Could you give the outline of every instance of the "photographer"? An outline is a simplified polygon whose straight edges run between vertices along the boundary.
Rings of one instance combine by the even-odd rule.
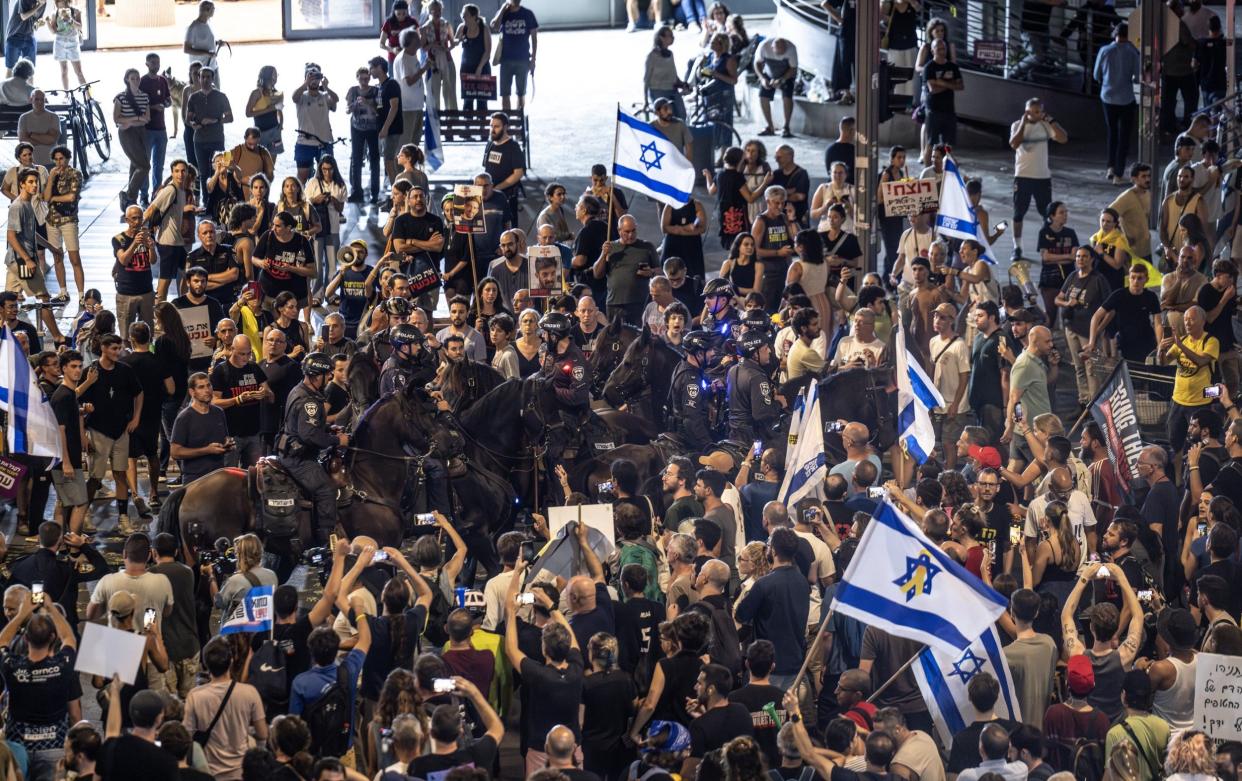
[[[45,593],[35,596],[28,593],[15,616],[0,632],[0,663],[9,700],[7,735],[27,750],[30,764],[26,777],[32,779],[51,779],[57,761],[64,757],[65,736],[70,723],[81,719],[80,691],[74,667],[76,656],[76,639],[68,623]],[[26,646],[24,655],[14,652],[8,645],[25,626]]]
[[[210,593],[216,607],[223,608],[222,621],[229,617],[251,587],[264,586],[277,586],[279,581],[275,573],[261,565],[264,551],[262,542],[256,535],[248,533],[238,537],[233,541],[237,570],[222,585],[218,584],[212,565],[204,565],[201,572],[207,580]]]
[[[85,536],[63,531],[61,525],[53,521],[46,521],[38,526],[39,550],[16,561],[12,567],[11,581],[30,587],[36,583],[42,583],[45,593],[63,608],[67,621],[75,630],[78,623],[77,604],[79,584],[94,580],[110,569],[106,562]]]
[[[229,435],[227,419],[224,410],[212,403],[213,390],[208,374],[201,372],[196,372],[189,377],[188,388],[191,402],[177,415],[172,430],[170,453],[171,457],[181,462],[182,485],[188,485],[196,479],[225,466],[225,456],[234,446],[234,441]]]
[[[1122,678],[1139,655],[1144,633],[1143,612],[1136,594],[1121,567],[1114,563],[1103,564],[1088,561],[1080,567],[1075,585],[1066,600],[1061,612],[1062,644],[1062,658],[1067,660],[1078,654],[1085,654],[1091,659],[1097,683],[1088,701],[1092,706],[1101,709],[1113,723],[1125,713],[1120,698]],[[1117,646],[1115,640],[1119,628],[1120,612],[1113,604],[1105,602],[1092,606],[1087,613],[1093,644],[1089,649],[1079,637],[1077,623],[1078,606],[1083,593],[1091,581],[1105,578],[1113,580],[1120,589],[1130,618],[1124,640]]]

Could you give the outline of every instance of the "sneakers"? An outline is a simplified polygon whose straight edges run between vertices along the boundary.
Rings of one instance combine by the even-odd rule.
[[[133,503],[140,517],[151,517],[151,512],[146,501],[140,496],[133,496]]]
[[[62,292],[49,300],[49,303],[56,304],[66,304],[69,302],[70,298],[68,294],[64,292]]]
[[[1012,252],[1010,257],[1010,261],[1013,262],[1021,261],[1023,259],[1021,250],[1015,247]]]

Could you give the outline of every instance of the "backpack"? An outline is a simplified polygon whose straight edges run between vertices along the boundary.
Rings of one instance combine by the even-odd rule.
[[[263,641],[259,648],[252,653],[248,671],[248,682],[255,687],[262,699],[266,712],[283,711],[287,706],[289,699],[287,656],[277,643],[270,637]]]
[[[622,541],[618,548],[618,553],[610,584],[615,588],[618,594],[624,594],[620,581],[621,572],[628,564],[637,564],[643,567],[648,573],[648,581],[642,596],[650,600],[658,602],[663,602],[663,594],[658,583],[659,563],[658,554],[647,544],[639,542]]]
[[[346,678],[348,670],[344,664],[338,664],[335,681],[326,688],[312,705],[304,711],[303,716],[311,736],[311,753],[325,757],[340,757],[350,749],[350,732],[351,722],[349,682]]]
[[[812,766],[804,765],[796,781],[811,781],[815,778],[816,772]],[[784,776],[776,769],[769,769],[768,774],[770,781],[786,781]]]
[[[708,651],[711,663],[725,666],[734,675],[734,685],[740,684],[744,668],[740,641],[735,623],[730,613],[726,610],[713,607],[701,601],[691,605],[688,609],[699,611],[708,617],[712,626]]]
[[[1084,738],[1078,738],[1074,740],[1050,740],[1051,756],[1054,761],[1049,763],[1063,771],[1071,772],[1077,781],[1102,781],[1104,774],[1104,744],[1102,740],[1092,740]]]
[[[432,646],[440,649],[449,640],[445,627],[445,623],[454,606],[445,595],[441,586],[442,573],[438,573],[431,585],[433,597],[427,612],[427,619],[423,635]]]

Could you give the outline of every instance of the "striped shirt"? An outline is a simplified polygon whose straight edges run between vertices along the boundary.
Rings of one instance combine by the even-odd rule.
[[[148,111],[150,100],[148,94],[142,93],[134,94],[127,89],[117,95],[114,100],[120,107],[122,118],[138,118]]]

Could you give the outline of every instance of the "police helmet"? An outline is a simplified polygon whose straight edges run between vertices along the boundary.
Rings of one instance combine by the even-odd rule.
[[[752,357],[756,355],[761,347],[766,345],[770,346],[770,335],[766,329],[758,329],[745,333],[738,344],[739,351],[743,356]]]
[[[551,335],[558,340],[569,336],[572,330],[573,322],[567,314],[561,312],[553,311],[543,315],[539,322],[539,327],[541,331]]]
[[[704,330],[694,330],[684,335],[682,341],[682,345],[687,353],[706,351],[713,348],[717,341],[715,336],[712,332]]]
[[[408,299],[397,296],[386,299],[382,304],[382,308],[385,313],[390,316],[403,318],[409,316],[413,309]]]
[[[425,336],[414,324],[402,323],[389,328],[390,343],[396,348],[406,345],[422,345],[425,341]]]
[[[741,323],[747,331],[762,330],[772,330],[772,322],[766,313],[761,310],[751,310],[746,313]]]
[[[719,296],[735,297],[737,293],[730,281],[724,278],[718,277],[706,283],[703,292],[704,299]]]
[[[303,375],[307,377],[319,376],[332,373],[333,365],[331,358],[326,353],[317,351],[307,355],[303,361],[301,367]]]

